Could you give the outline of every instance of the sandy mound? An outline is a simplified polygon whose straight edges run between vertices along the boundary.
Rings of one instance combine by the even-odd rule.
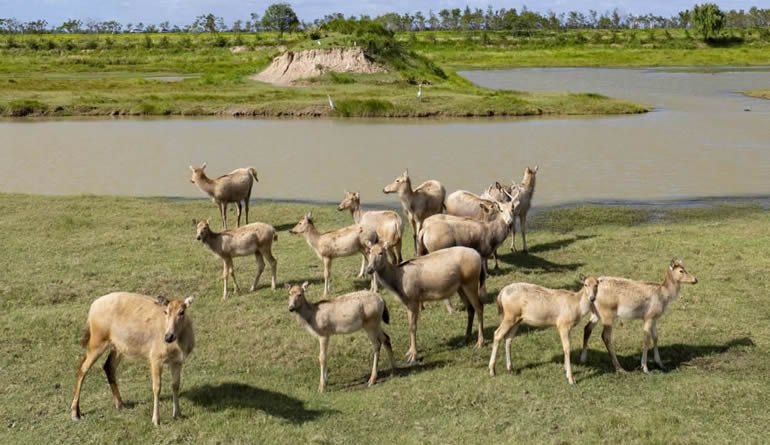
[[[297,80],[319,76],[328,71],[356,73],[366,73],[385,72],[384,68],[378,65],[365,55],[361,48],[333,48],[331,49],[315,49],[298,52],[289,51],[274,58],[272,63],[264,71],[250,78],[258,81],[280,85],[287,85]]]

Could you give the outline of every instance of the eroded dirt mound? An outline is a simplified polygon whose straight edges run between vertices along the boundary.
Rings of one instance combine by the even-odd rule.
[[[361,48],[333,48],[329,49],[315,49],[298,52],[290,51],[274,58],[272,63],[264,70],[250,79],[280,85],[288,85],[295,81],[318,76],[329,71],[355,73],[371,73],[382,72],[386,70],[366,56]]]

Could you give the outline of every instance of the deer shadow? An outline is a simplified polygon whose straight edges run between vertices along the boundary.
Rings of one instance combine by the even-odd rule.
[[[546,272],[555,272],[574,271],[585,265],[585,263],[574,263],[558,264],[532,254],[524,255],[520,254],[508,253],[499,257],[501,261],[507,264],[515,266],[520,269],[539,270]]]
[[[312,410],[305,408],[303,401],[281,393],[255,387],[250,385],[237,383],[224,383],[217,385],[204,385],[184,392],[182,396],[210,411],[219,411],[235,407],[262,411],[272,416],[281,418],[295,424],[303,424],[324,415],[336,413],[336,411],[322,410]]]
[[[528,251],[530,254],[535,253],[547,252],[548,251],[560,249],[570,245],[576,242],[588,239],[596,238],[599,235],[595,235],[575,235],[574,237],[557,240],[546,243],[537,244],[531,247]]]
[[[447,362],[443,360],[434,361],[427,363],[423,363],[423,358],[418,356],[417,363],[411,365],[401,366],[398,365],[398,356],[396,355],[397,362],[396,367],[391,375],[390,367],[382,369],[383,364],[387,366],[391,365],[383,348],[380,354],[380,367],[378,371],[377,385],[384,381],[388,381],[395,377],[405,377],[410,375],[428,371],[445,366]],[[367,374],[350,382],[334,386],[344,390],[366,389],[370,375],[371,374]]]

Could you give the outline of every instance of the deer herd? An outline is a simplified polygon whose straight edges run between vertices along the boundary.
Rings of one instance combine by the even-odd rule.
[[[466,343],[471,341],[474,316],[478,324],[476,348],[484,347],[484,306],[489,257],[493,257],[498,270],[497,250],[511,234],[511,250],[515,252],[515,226],[518,217],[522,240],[522,253],[527,254],[526,218],[532,202],[538,168],[525,168],[522,183],[491,184],[480,196],[462,189],[447,195],[442,183],[429,179],[413,189],[408,170],[382,189],[384,193],[397,193],[411,230],[416,258],[402,260],[403,223],[396,211],[362,211],[360,193],[347,192],[336,210],[352,212],[353,225],[321,233],[315,226],[312,212],[303,215],[289,233],[300,235],[323,263],[323,298],[332,295],[331,266],[334,259],[358,254],[363,258],[358,276],[371,275],[371,288],[312,303],[305,298],[309,283],[287,285],[288,309],[319,342],[320,381],[318,391],[324,391],[327,381],[326,354],[330,336],[365,330],[372,344],[373,362],[369,385],[376,383],[379,352],[384,345],[393,371],[396,366],[390,338],[382,328],[391,320],[385,300],[377,293],[379,284],[391,292],[405,307],[408,316],[410,345],[406,355],[409,365],[417,360],[417,323],[425,302],[444,300],[450,313],[453,309],[449,299],[457,293],[467,310]],[[511,341],[521,323],[536,327],[556,326],[563,346],[565,375],[571,385],[575,383],[570,364],[569,331],[590,313],[584,332],[580,361],[586,362],[588,342],[595,324],[602,322],[602,339],[617,372],[625,372],[618,361],[612,341],[614,319],[643,319],[642,370],[648,374],[647,353],[652,340],[655,365],[664,368],[658,350],[657,322],[679,294],[681,284],[695,284],[698,280],[686,270],[680,259],[669,263],[662,284],[611,277],[580,276],[580,290],[551,289],[530,283],[515,283],[505,286],[495,298],[501,321],[494,335],[489,366],[490,375],[495,376],[495,361],[499,342],[505,338],[506,368],[511,371]],[[178,397],[182,364],[196,344],[188,311],[194,297],[176,300],[117,291],[97,299],[91,304],[81,343],[87,350],[77,370],[75,393],[71,408],[72,420],[81,419],[79,402],[82,382],[89,369],[104,352],[111,350],[103,367],[117,408],[123,405],[117,385],[116,370],[123,356],[142,358],[149,362],[153,387],[153,424],[159,425],[159,399],[162,365],[168,366],[172,375],[173,417],[180,416]],[[191,168],[191,180],[218,205],[224,230],[215,233],[209,220],[194,220],[196,239],[223,260],[223,299],[227,298],[229,277],[236,293],[239,289],[233,269],[233,257],[254,255],[257,268],[251,290],[255,291],[267,260],[272,271],[271,289],[276,290],[277,261],[272,252],[273,243],[279,241],[275,227],[261,222],[249,223],[249,202],[257,171],[253,167],[237,169],[213,180],[205,175],[206,164]],[[237,204],[237,229],[227,229],[227,204]],[[245,206],[245,225],[241,226],[241,212]]]

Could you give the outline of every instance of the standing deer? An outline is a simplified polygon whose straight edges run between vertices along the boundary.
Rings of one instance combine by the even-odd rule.
[[[71,406],[71,418],[76,421],[81,419],[79,403],[82,384],[86,374],[93,364],[107,349],[111,349],[104,368],[116,408],[121,409],[123,404],[118,388],[116,377],[117,368],[123,357],[146,359],[150,366],[153,390],[153,410],[152,423],[159,426],[159,398],[161,387],[161,373],[163,364],[170,367],[172,378],[173,402],[173,418],[181,416],[178,399],[182,366],[185,359],[193,350],[195,342],[192,323],[186,311],[192,303],[193,297],[169,301],[163,297],[154,298],[149,296],[124,292],[116,292],[100,297],[92,303],[80,344],[88,350],[78,366],[74,396]]]
[[[278,240],[278,236],[274,228],[270,225],[258,222],[234,229],[225,230],[220,233],[214,232],[209,225],[209,220],[203,221],[197,221],[193,219],[193,223],[196,227],[196,239],[200,241],[223,260],[223,299],[227,298],[227,288],[228,276],[232,276],[235,293],[240,292],[233,268],[233,257],[254,255],[257,266],[257,272],[250,290],[255,291],[261,275],[265,268],[264,259],[270,263],[272,276],[271,289],[276,290],[277,261],[272,254],[272,243]]]
[[[377,242],[377,234],[363,226],[356,224],[339,229],[322,233],[315,228],[311,212],[303,216],[289,233],[303,235],[307,243],[316,254],[323,261],[324,269],[324,297],[331,293],[330,275],[332,259],[359,254],[366,260],[366,241],[372,243]],[[377,288],[375,279],[372,277],[371,290],[376,292]],[[360,269],[358,277],[363,277],[365,262]]]
[[[341,211],[349,209],[353,218],[354,223],[359,224],[377,233],[378,240],[386,241],[392,246],[389,252],[391,260],[394,264],[402,262],[401,243],[403,232],[403,225],[401,219],[397,213],[389,210],[377,211],[363,211],[361,208],[359,192],[346,192],[343,201],[338,205],[337,210]]]
[[[256,168],[252,167],[236,169],[228,174],[219,177],[215,179],[211,179],[207,177],[204,170],[208,164],[204,163],[199,167],[188,166],[192,172],[191,182],[197,185],[199,189],[209,195],[213,201],[218,205],[223,222],[223,227],[227,230],[227,208],[229,203],[234,202],[237,204],[237,225],[239,228],[241,219],[242,207],[242,202],[245,207],[245,223],[248,224],[249,204],[253,182],[258,181]]]
[[[512,196],[514,192],[512,185],[504,185],[499,182],[495,182],[495,183],[489,186],[480,196],[481,199],[489,200],[497,202],[506,202],[510,201]]]
[[[654,361],[661,369],[665,369],[658,351],[657,321],[662,317],[669,305],[675,301],[679,294],[681,284],[695,284],[699,281],[685,269],[681,260],[673,259],[667,269],[663,283],[638,281],[612,277],[600,277],[598,292],[594,303],[598,314],[593,314],[589,322],[585,327],[583,346],[581,353],[581,363],[587,360],[587,346],[593,329],[600,319],[603,325],[602,337],[617,373],[625,373],[617,358],[612,341],[612,332],[614,320],[618,318],[625,320],[642,319],[644,332],[641,362],[641,369],[648,374],[647,355],[651,338],[654,351]]]
[[[381,296],[374,292],[368,291],[360,291],[346,294],[330,300],[322,300],[316,303],[309,303],[305,297],[305,291],[309,284],[306,280],[301,286],[287,284],[289,295],[289,311],[295,313],[298,319],[310,333],[318,338],[320,347],[319,359],[320,365],[320,375],[319,392],[323,392],[328,380],[326,364],[326,358],[329,339],[332,335],[352,333],[362,329],[366,331],[372,343],[373,353],[372,373],[368,382],[369,386],[375,385],[378,373],[378,358],[381,345],[384,345],[388,354],[393,372],[396,368],[389,336],[383,331],[381,322],[389,324],[389,314],[385,303]]]
[[[424,220],[430,216],[441,213],[444,207],[444,201],[446,193],[445,189],[440,182],[433,180],[429,180],[424,182],[415,189],[412,189],[411,183],[407,169],[403,174],[398,177],[390,184],[384,187],[383,192],[387,194],[392,193],[397,193],[399,197],[406,217],[412,230],[415,252],[417,249],[417,235],[421,227]]]
[[[574,326],[592,310],[592,303],[596,296],[598,285],[597,279],[593,277],[585,277],[581,275],[580,280],[584,286],[577,292],[559,289],[551,289],[527,283],[515,283],[507,286],[500,291],[497,298],[498,311],[504,317],[495,333],[489,365],[489,374],[495,376],[495,361],[499,342],[505,337],[506,367],[509,372],[512,368],[510,347],[519,325],[523,322],[531,326],[540,327],[554,326],[558,329],[563,348],[565,373],[570,385],[575,383],[571,367],[569,333]]]
[[[389,246],[385,243],[372,244],[367,242],[369,250],[367,273],[372,274],[382,284],[394,293],[407,309],[410,328],[410,347],[406,354],[410,363],[414,363],[417,358],[416,332],[421,302],[443,300],[458,292],[468,310],[468,321],[466,331],[466,341],[470,342],[474,315],[478,312],[478,335],[477,348],[483,347],[483,308],[480,298],[486,294],[484,286],[485,277],[480,256],[475,250],[464,247],[453,247],[441,250],[395,265],[391,264],[386,257]]]
[[[521,184],[512,183],[512,191],[508,198],[514,199],[518,192],[519,205],[517,207],[517,212],[515,216],[518,216],[522,235],[523,251],[524,255],[528,253],[526,238],[526,217],[531,205],[535,189],[536,175],[538,171],[538,165],[533,168],[526,167]],[[511,248],[512,252],[516,252],[515,243],[515,223],[512,226],[512,233]]]

